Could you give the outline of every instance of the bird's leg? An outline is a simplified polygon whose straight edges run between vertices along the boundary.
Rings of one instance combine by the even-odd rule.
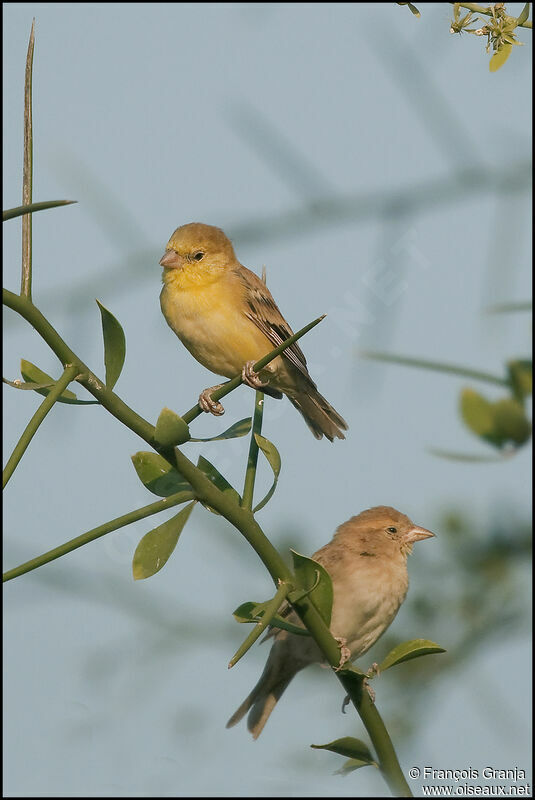
[[[212,399],[211,397],[212,393],[221,388],[222,384],[219,384],[206,389],[199,395],[198,404],[204,412],[219,416],[225,414],[224,409],[221,403]]]
[[[266,386],[269,382],[262,381],[258,374],[254,370],[255,361],[247,361],[242,368],[242,381],[247,385],[254,389],[261,389]]]
[[[351,657],[351,653],[350,649],[346,647],[347,640],[342,637],[334,637],[338,644],[340,648],[340,661],[338,667],[335,668],[335,671],[339,671]]]
[[[373,662],[371,666],[368,670],[366,674],[367,679],[372,679],[380,675],[380,670],[379,665],[375,662]]]
[[[347,694],[344,699],[342,705],[341,710],[344,715],[345,713],[345,709],[349,704],[351,700],[350,696],[351,695]]]
[[[368,678],[367,677],[363,679],[363,684],[367,691],[371,701],[372,701],[373,704],[375,700],[375,692],[369,684],[368,682]]]
[[[364,679],[363,683],[371,699],[372,703],[375,701],[375,692],[369,684],[369,681],[380,674],[379,665],[374,661],[371,666],[368,670]]]

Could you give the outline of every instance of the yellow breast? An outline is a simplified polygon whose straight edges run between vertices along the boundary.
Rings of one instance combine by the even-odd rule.
[[[228,273],[202,280],[195,274],[186,270],[164,270],[164,284],[160,297],[161,309],[168,324],[195,358],[206,367],[217,374],[230,378],[240,373],[244,363],[251,360],[257,361],[274,347],[253,322],[243,314],[244,305],[243,288],[238,280]]]

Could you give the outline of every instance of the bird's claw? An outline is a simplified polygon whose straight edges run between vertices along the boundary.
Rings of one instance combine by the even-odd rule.
[[[368,681],[368,677],[365,677],[363,681],[363,685],[366,689],[370,698],[371,702],[374,703],[375,699],[375,692],[371,686],[370,686]]]
[[[366,674],[362,676],[362,685],[366,690],[373,704],[375,701],[375,692],[370,685],[369,682],[372,678],[379,674],[379,668],[378,664],[374,662]],[[349,704],[351,699],[349,694],[345,696],[341,710],[345,715],[345,707]]]
[[[380,673],[379,665],[374,661],[367,671],[365,677],[363,681],[363,686],[365,687],[372,702],[372,704],[375,700],[375,692],[370,685],[369,681],[378,676]]]
[[[340,661],[338,667],[335,668],[335,671],[339,671],[351,658],[351,653],[350,649],[346,647],[347,640],[342,637],[334,637],[336,640],[340,648]]]
[[[254,389],[261,389],[269,384],[265,381],[262,381],[258,374],[254,369],[255,361],[247,361],[242,368],[242,381],[247,385]]]
[[[225,413],[224,408],[220,402],[212,399],[211,394],[221,387],[221,383],[220,385],[213,386],[206,389],[199,395],[198,403],[202,410],[207,413],[210,413],[216,416],[220,416]]]
[[[368,679],[372,679],[380,675],[380,669],[378,663],[374,661],[366,673],[366,676]]]

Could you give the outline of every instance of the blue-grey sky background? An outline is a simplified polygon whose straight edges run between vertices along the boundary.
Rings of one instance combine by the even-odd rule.
[[[450,4],[422,4],[420,20],[397,4],[5,4],[4,11],[4,209],[21,204],[24,65],[32,17],[37,18],[34,69],[34,200],[73,198],[78,204],[33,215],[33,300],[72,347],[101,377],[104,373],[98,299],[120,319],[127,337],[127,360],[115,391],[152,423],[165,405],[183,413],[215,378],[192,359],[165,323],[159,308],[160,257],[175,226],[196,220],[220,226],[232,237],[240,261],[258,273],[265,264],[269,287],[294,331],[324,312],[329,316],[301,342],[314,379],[350,425],[346,442],[317,442],[288,401],[267,401],[263,433],[278,446],[283,464],[277,492],[258,518],[275,545],[312,554],[348,517],[374,504],[391,504],[437,533],[437,539],[417,546],[409,564],[413,592],[427,574],[440,574],[447,548],[439,524],[450,507],[464,512],[484,536],[498,517],[529,518],[531,446],[500,463],[462,464],[430,455],[429,447],[483,454],[492,452],[469,433],[456,414],[464,379],[362,360],[358,351],[367,348],[456,363],[502,375],[507,359],[528,356],[529,315],[484,313],[491,304],[530,298],[531,30],[521,30],[519,46],[502,69],[491,75],[483,39],[449,34]],[[226,731],[225,722],[259,677],[269,645],[253,649],[230,673],[226,664],[247,632],[230,614],[243,600],[268,598],[273,586],[257,556],[226,522],[196,507],[172,558],[156,577],[133,583],[130,560],[141,536],[165,517],[137,523],[7,584],[4,590],[4,793],[8,796],[349,796],[385,793],[385,784],[372,767],[343,778],[334,774],[341,757],[308,748],[344,735],[367,736],[355,714],[340,715],[341,686],[322,669],[310,669],[296,678],[257,743],[242,726]],[[11,567],[153,499],[136,478],[129,456],[148,447],[101,408],[60,405],[46,419],[8,485],[4,507],[4,568]],[[530,643],[524,628],[487,641],[439,681],[423,683],[414,736],[393,735],[403,767],[530,769]],[[8,310],[4,316],[4,376],[18,378],[22,357],[59,376],[59,362],[28,325]],[[190,458],[203,454],[241,489],[248,439],[184,446]],[[4,388],[4,462],[39,403],[39,396]],[[201,417],[192,424],[193,436],[211,436],[252,412],[254,394],[244,386],[226,399],[224,418]],[[20,219],[4,224],[4,285],[17,292],[20,285]],[[389,632],[395,638],[438,638],[436,629],[412,627],[405,605]],[[378,706],[388,727],[397,707],[388,672],[375,684]],[[527,573],[519,573],[510,604],[528,614]],[[387,654],[382,640],[361,661],[363,667]],[[261,466],[258,493],[270,486],[270,468]],[[471,383],[490,398],[501,396],[498,387]],[[428,603],[440,602],[436,585],[429,580]]]

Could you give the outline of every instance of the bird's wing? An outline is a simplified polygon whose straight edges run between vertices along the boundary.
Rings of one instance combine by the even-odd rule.
[[[236,273],[245,289],[245,299],[246,307],[245,314],[264,334],[275,347],[281,344],[294,333],[293,332],[281,313],[266,285],[252,272],[241,264]],[[289,360],[307,379],[313,383],[308,372],[305,356],[298,344],[295,342],[283,351],[282,356]]]

